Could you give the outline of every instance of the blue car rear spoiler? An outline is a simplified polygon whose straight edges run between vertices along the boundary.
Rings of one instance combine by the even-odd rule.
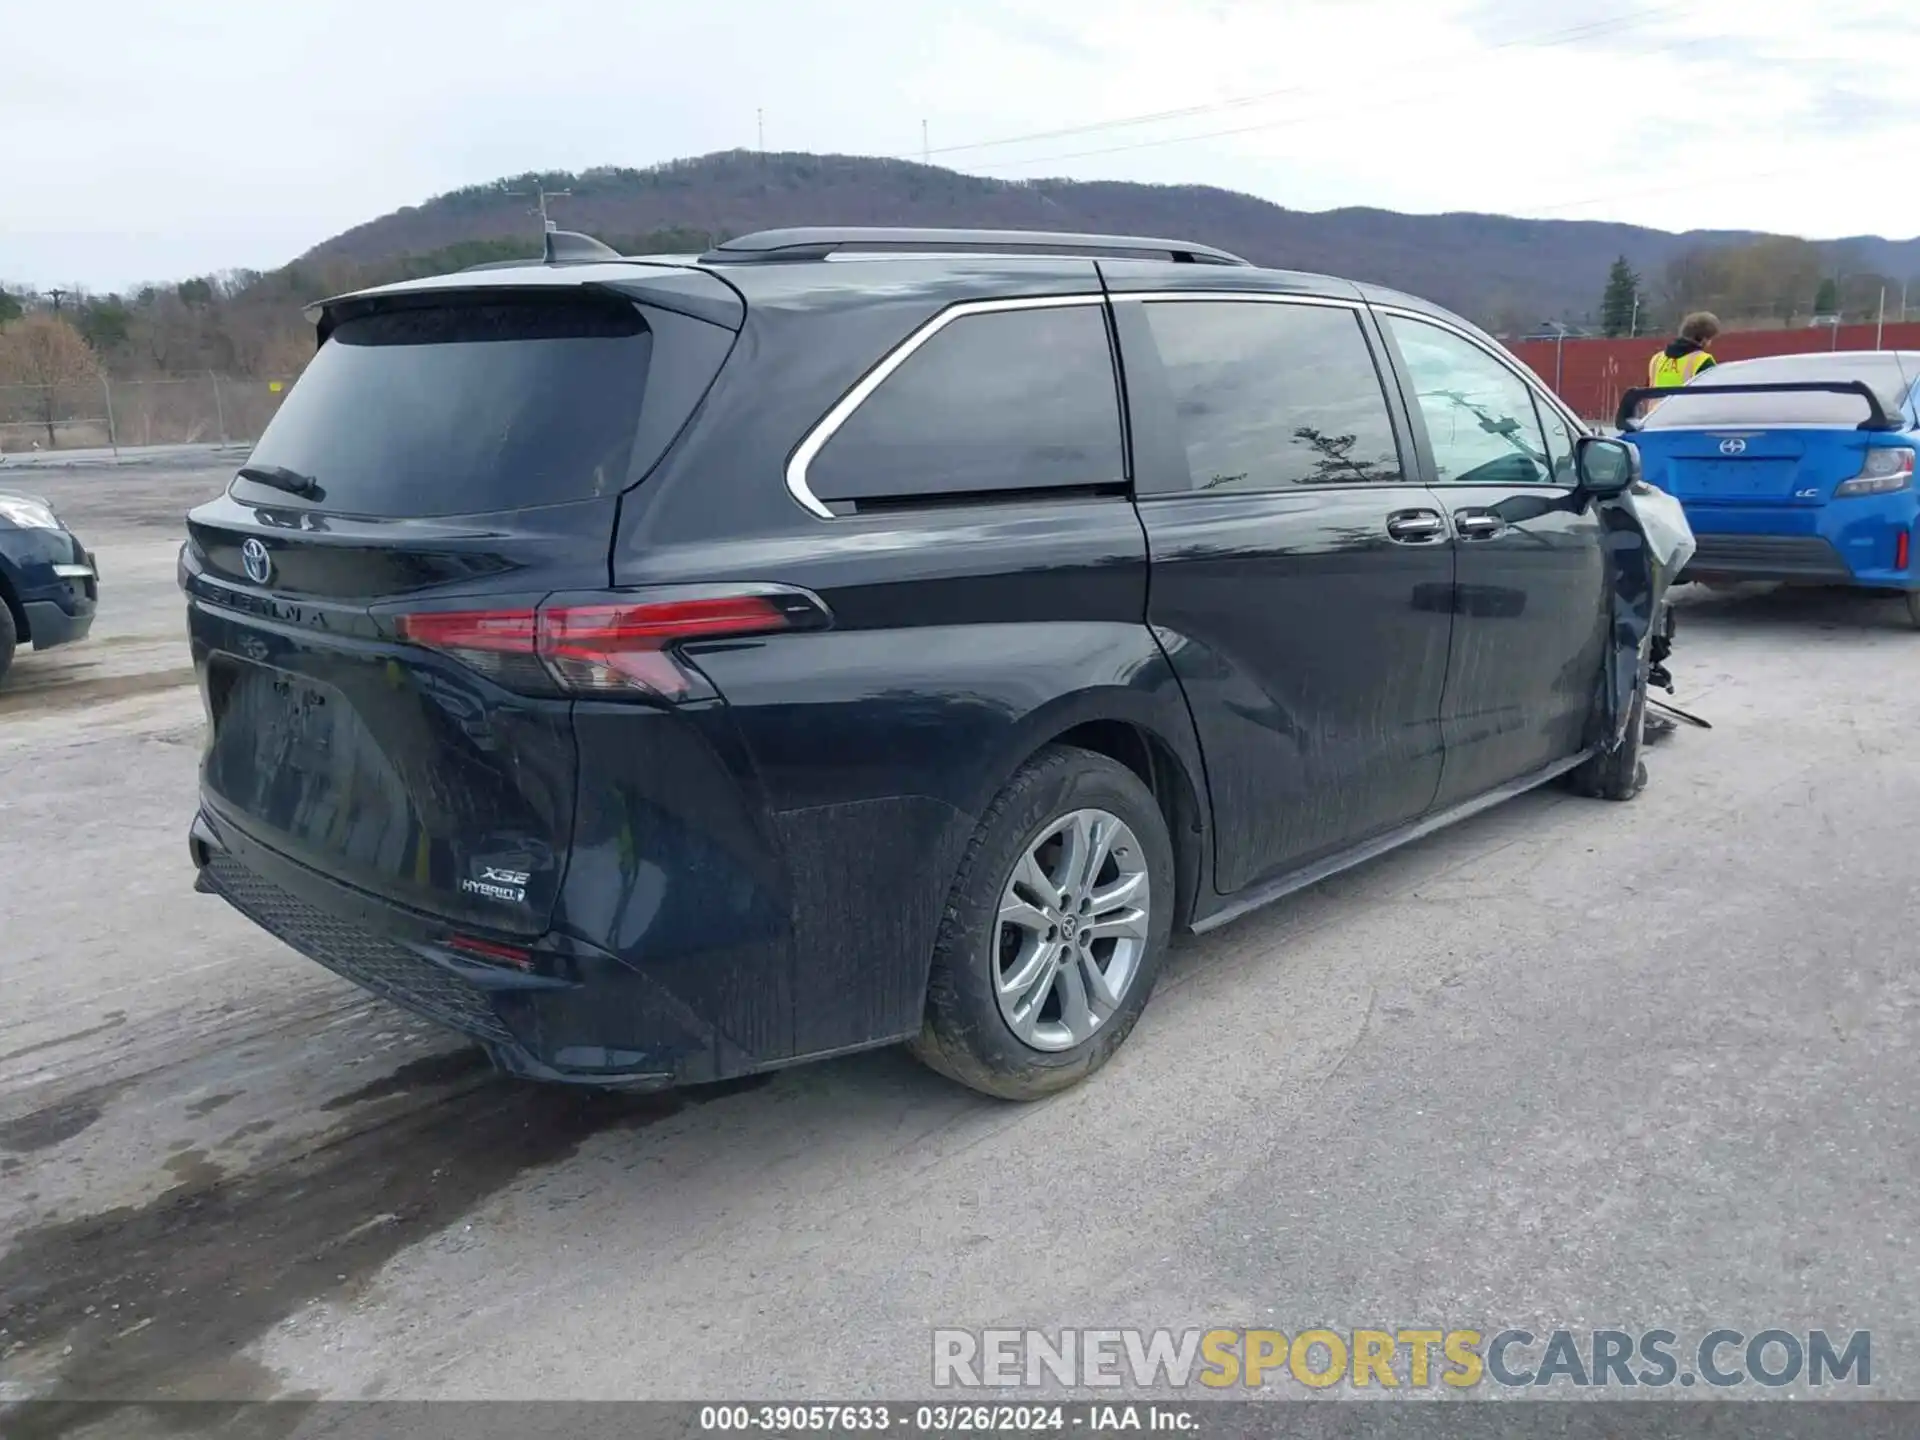
[[[1634,413],[1640,404],[1649,399],[1669,399],[1679,396],[1706,394],[1711,395],[1780,393],[1829,393],[1857,395],[1866,402],[1870,415],[1856,428],[1866,431],[1897,431],[1904,427],[1899,416],[1889,416],[1873,388],[1861,380],[1830,380],[1670,387],[1639,387],[1627,390],[1622,396],[1616,418],[1616,426],[1624,433],[1638,429]]]

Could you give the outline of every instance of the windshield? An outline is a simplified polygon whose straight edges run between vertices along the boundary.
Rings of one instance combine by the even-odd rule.
[[[1842,425],[1855,427],[1868,417],[1866,403],[1858,394],[1809,392],[1778,394],[1735,394],[1687,399],[1679,404],[1660,403],[1641,425],[1643,430],[1700,428],[1722,426]],[[1840,357],[1793,355],[1722,363],[1704,371],[1686,388],[1689,395],[1727,385],[1856,380],[1868,383],[1889,415],[1897,415],[1904,406],[1913,376],[1920,373],[1920,356],[1887,353]]]
[[[312,501],[331,512],[384,517],[482,513],[589,498],[623,489],[647,377],[652,335],[633,306],[587,297],[562,299],[489,298],[483,301],[400,309],[347,320],[329,336],[251,453],[248,468],[310,477],[317,489]],[[236,493],[284,505],[287,492],[241,478]]]

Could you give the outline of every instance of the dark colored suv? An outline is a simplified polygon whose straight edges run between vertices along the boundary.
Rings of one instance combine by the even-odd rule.
[[[98,604],[98,579],[95,558],[67,528],[46,500],[35,496],[0,490],[0,681],[4,681],[21,644],[42,650],[83,640],[92,628]]]
[[[1558,774],[1620,799],[1639,788],[1644,664],[1617,679],[1606,506],[1631,483],[1631,447],[1596,437],[1477,329],[1413,298],[1334,279],[1264,270],[1202,246],[1127,238],[928,231],[783,231],[742,237],[702,256],[622,258],[582,236],[550,235],[547,259],[397,284],[315,306],[320,350],[225,496],[192,512],[180,570],[211,729],[191,847],[202,886],[341,975],[479,1040],[510,1073],[630,1087],[704,1081],[898,1041],[966,1085],[1016,1099],[1053,1092],[1096,1069],[1134,1025],[1175,930],[1204,929]]]

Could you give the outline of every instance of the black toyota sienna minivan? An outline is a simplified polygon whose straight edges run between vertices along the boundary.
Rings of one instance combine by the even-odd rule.
[[[752,234],[699,256],[623,258],[583,236],[550,234],[545,259],[373,288],[315,306],[319,351],[224,496],[193,511],[180,569],[209,727],[191,848],[200,884],[321,965],[480,1042],[513,1075],[631,1087],[702,1082],[897,1041],[964,1084],[1010,1099],[1043,1096],[1088,1075],[1123,1041],[1148,999],[1174,931],[1201,930],[1557,775],[1613,799],[1640,788],[1644,671],[1611,703],[1606,501],[1633,481],[1631,449],[1594,435],[1481,331],[1414,298],[1331,278],[1266,270],[1185,242],[1026,233],[806,230]]]

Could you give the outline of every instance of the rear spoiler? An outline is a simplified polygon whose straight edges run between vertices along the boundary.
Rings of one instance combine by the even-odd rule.
[[[1640,404],[1649,399],[1665,399],[1692,394],[1831,393],[1857,395],[1866,402],[1870,416],[1857,428],[1869,431],[1894,431],[1904,428],[1901,419],[1887,414],[1878,396],[1866,382],[1858,380],[1817,381],[1732,384],[1668,387],[1638,387],[1627,390],[1622,396],[1616,416],[1616,426],[1624,433],[1636,430],[1635,412]]]

